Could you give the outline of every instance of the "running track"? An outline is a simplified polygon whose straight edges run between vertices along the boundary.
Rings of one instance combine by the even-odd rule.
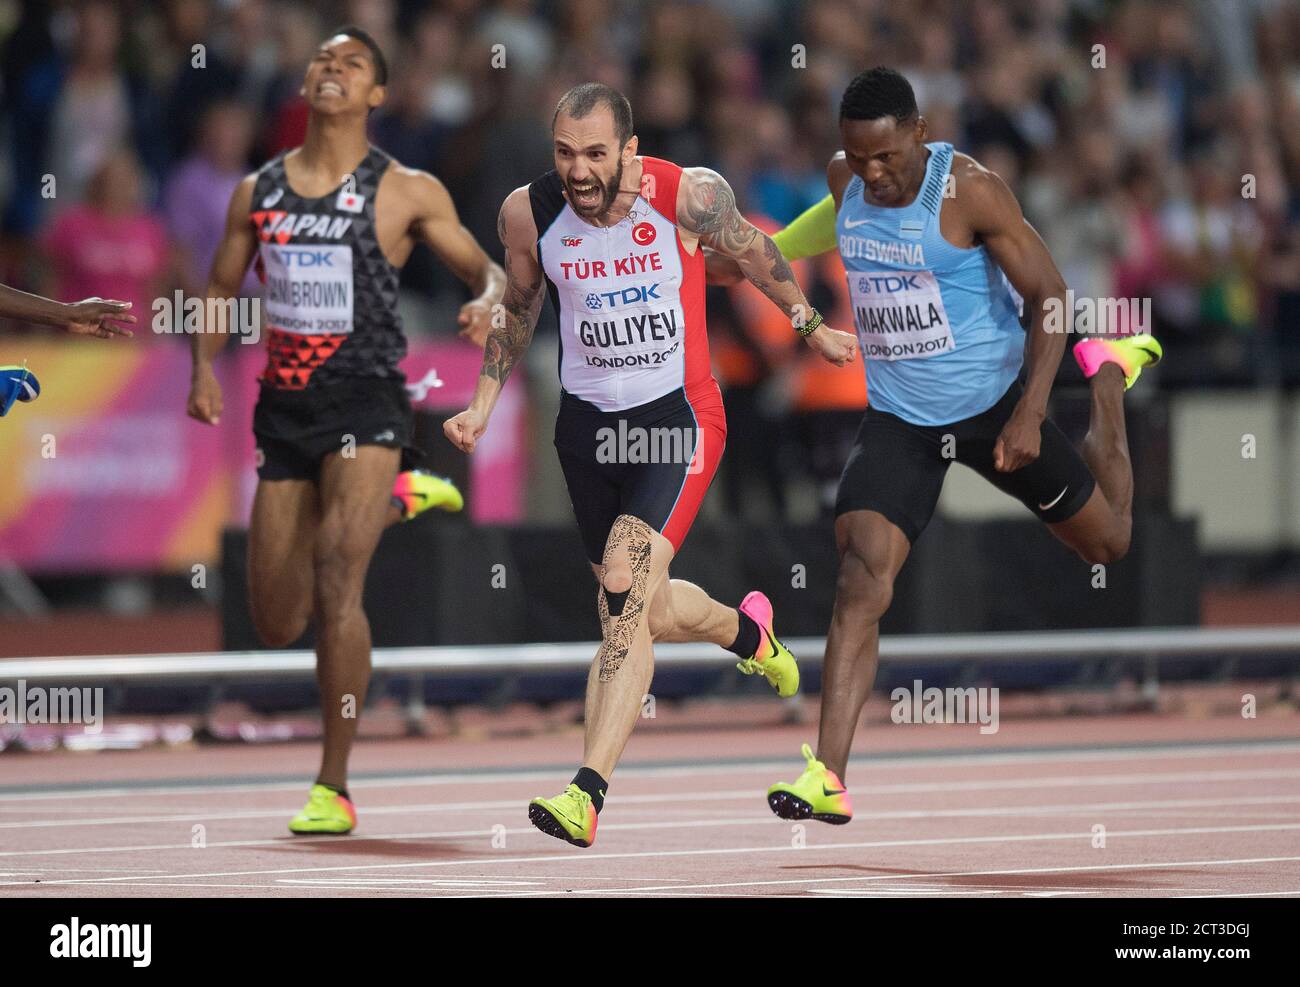
[[[637,731],[615,778],[593,849],[579,850],[537,833],[525,819],[527,798],[560,790],[581,752],[580,734],[572,728],[539,736],[469,739],[362,741],[355,752],[352,791],[362,822],[354,837],[290,838],[284,825],[303,800],[316,761],[315,744],[231,745],[92,754],[7,754],[0,756],[0,897],[365,896],[735,896],[1300,896],[1300,717],[1289,713],[1258,718],[1137,715],[1003,720],[999,733],[981,737],[976,726],[871,726],[861,729],[848,781],[857,814],[850,826],[794,825],[771,816],[762,797],[767,784],[801,771],[797,747],[814,732],[803,726]],[[1105,827],[1105,847],[1095,846],[1094,827]]]

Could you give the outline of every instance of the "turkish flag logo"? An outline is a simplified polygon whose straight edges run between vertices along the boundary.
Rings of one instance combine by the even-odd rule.
[[[657,234],[655,228],[651,222],[642,222],[635,225],[632,232],[632,239],[637,245],[644,246],[648,245],[654,242]]]

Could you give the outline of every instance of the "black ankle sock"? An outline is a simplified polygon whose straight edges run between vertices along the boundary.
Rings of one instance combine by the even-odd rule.
[[[734,642],[726,648],[741,658],[747,659],[754,656],[759,647],[761,638],[759,625],[750,617],[742,611],[737,610],[739,621],[738,633]]]
[[[339,788],[339,787],[318,782],[317,783],[341,796],[341,797],[350,801],[350,796],[345,788]]]
[[[590,796],[597,814],[602,810],[608,783],[595,771],[584,766],[580,768],[571,782]]]

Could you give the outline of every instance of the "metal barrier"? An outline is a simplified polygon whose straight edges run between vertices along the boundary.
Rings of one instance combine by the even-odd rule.
[[[1033,662],[1136,657],[1146,659],[1150,678],[1156,660],[1267,653],[1300,655],[1300,625],[1229,628],[1162,628],[896,636],[881,638],[881,662],[923,663],[1012,661]],[[175,682],[213,683],[262,679],[308,679],[314,674],[315,654],[309,651],[251,651],[152,655],[0,659],[0,682],[25,681],[29,683],[111,682],[124,685]],[[582,671],[589,667],[597,646],[594,642],[553,644],[375,648],[372,659],[375,674],[451,675],[492,673],[521,674]],[[712,644],[662,644],[655,647],[656,667],[708,667],[733,663],[735,658]],[[820,664],[825,643],[823,638],[800,638],[784,641],[807,665]]]

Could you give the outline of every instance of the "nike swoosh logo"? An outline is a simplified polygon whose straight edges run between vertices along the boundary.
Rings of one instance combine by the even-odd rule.
[[[1154,350],[1144,346],[1138,346],[1137,349],[1142,352],[1147,354],[1151,361],[1146,365],[1149,367],[1156,365],[1160,359],[1160,355]]]
[[[839,790],[831,790],[827,789],[825,785],[823,785],[823,794],[826,796],[832,796],[840,794],[844,794],[846,790],[841,789]]]
[[[1068,491],[1068,484],[1053,500],[1045,504],[1039,504],[1038,508],[1045,511],[1056,505]]]
[[[844,220],[844,227],[847,229],[853,229],[871,222],[870,218],[856,221],[848,220]]]

